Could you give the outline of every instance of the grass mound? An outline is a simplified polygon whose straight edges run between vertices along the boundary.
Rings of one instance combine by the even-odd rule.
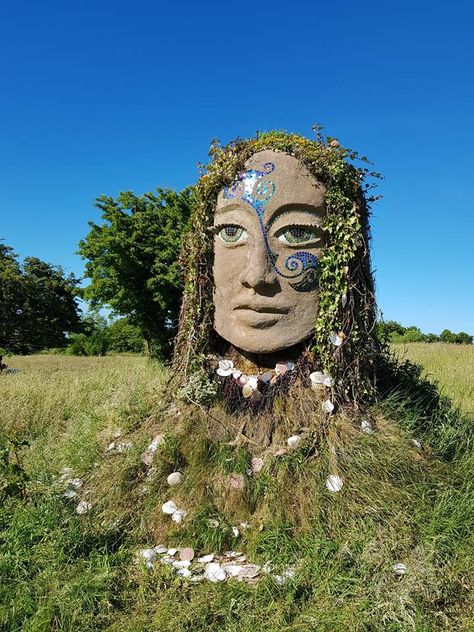
[[[474,624],[473,605],[474,436],[470,422],[456,413],[410,364],[387,372],[384,400],[368,414],[374,432],[362,432],[360,417],[341,413],[327,417],[309,391],[302,389],[274,410],[275,440],[265,451],[238,434],[253,419],[231,417],[218,407],[209,410],[178,404],[163,412],[166,373],[143,358],[81,358],[37,357],[23,360],[23,372],[0,380],[1,414],[0,605],[0,625],[3,630],[212,631],[231,631],[470,630]],[[157,563],[151,568],[136,563],[137,550],[157,545],[192,546],[198,555],[238,549],[260,567],[269,562],[274,570],[253,584],[234,581],[193,583],[176,575],[170,567]],[[160,508],[170,499],[188,512],[182,524],[175,524]],[[67,467],[82,483],[67,489],[59,474]],[[337,475],[344,483],[339,493],[330,492],[325,484],[329,475]],[[169,488],[166,476],[177,469],[184,475],[181,485]],[[142,458],[153,437],[164,435],[151,458]],[[276,582],[274,575],[289,568],[295,569],[285,582]],[[80,516],[75,510],[81,500],[90,504],[90,510]],[[296,433],[302,438],[294,447],[287,446],[286,438]],[[393,565],[405,564],[407,573],[398,577]],[[252,472],[252,459],[262,459],[260,472]],[[402,395],[392,385],[404,381]],[[77,495],[63,496],[68,489]]]

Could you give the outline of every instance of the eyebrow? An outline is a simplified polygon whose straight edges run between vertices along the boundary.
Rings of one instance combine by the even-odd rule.
[[[217,206],[214,212],[214,216],[219,215],[229,212],[236,211],[241,212],[243,211],[247,213],[252,215],[256,215],[255,210],[248,205],[248,204],[244,202],[240,204],[236,202],[231,202],[222,206]]]
[[[304,203],[300,204],[292,202],[282,206],[275,210],[265,224],[266,228],[269,229],[281,216],[291,212],[296,213],[301,213],[314,216],[317,215],[320,217],[326,213],[326,207],[322,206],[316,207],[316,206]]]

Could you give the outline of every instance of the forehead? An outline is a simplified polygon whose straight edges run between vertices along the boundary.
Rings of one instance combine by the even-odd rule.
[[[259,182],[265,183],[270,181],[274,184],[272,197],[266,203],[265,215],[269,217],[273,212],[286,205],[298,205],[321,209],[324,205],[324,197],[326,189],[322,183],[318,181],[298,159],[282,152],[270,150],[265,150],[252,155],[245,164],[245,170],[236,181],[245,184],[247,193],[254,195]],[[227,207],[250,206],[243,195],[229,196],[229,190],[224,189],[219,192],[217,203],[217,211],[225,210]]]

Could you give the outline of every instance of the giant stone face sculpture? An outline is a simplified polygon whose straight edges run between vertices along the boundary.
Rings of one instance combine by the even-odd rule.
[[[325,214],[325,187],[313,177],[302,163],[292,156],[274,150],[266,150],[254,154],[245,164],[245,170],[230,187],[223,189],[218,196],[214,225],[214,300],[215,314],[214,327],[218,334],[238,349],[255,354],[266,354],[287,349],[309,338],[313,332],[318,306],[318,260],[324,247],[324,235],[322,224]]]

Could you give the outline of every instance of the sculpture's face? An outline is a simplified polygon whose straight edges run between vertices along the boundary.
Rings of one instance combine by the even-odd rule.
[[[288,348],[307,339],[313,333],[318,307],[318,292],[317,285],[318,263],[324,244],[324,238],[321,226],[325,211],[324,197],[326,190],[297,159],[281,152],[263,151],[255,154],[246,162],[245,170],[233,185],[219,192],[214,225],[214,283],[215,329],[219,335],[239,349],[253,353],[270,353]]]

